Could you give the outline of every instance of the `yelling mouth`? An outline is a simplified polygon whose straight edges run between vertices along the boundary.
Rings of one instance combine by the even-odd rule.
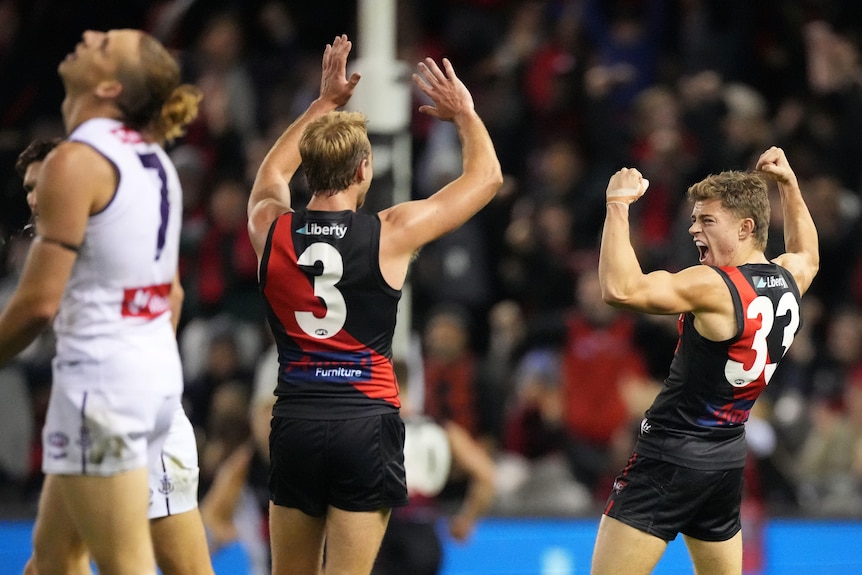
[[[695,244],[698,250],[699,254],[699,262],[702,263],[705,261],[709,252],[709,248],[702,242],[696,241]]]

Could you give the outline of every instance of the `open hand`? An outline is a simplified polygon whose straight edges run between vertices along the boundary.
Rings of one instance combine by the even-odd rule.
[[[344,106],[352,96],[353,92],[361,77],[359,73],[353,73],[348,79],[346,75],[346,61],[352,45],[345,34],[335,38],[332,44],[327,44],[323,55],[320,94],[320,99],[330,101],[337,107]]]
[[[442,70],[430,56],[418,64],[419,73],[414,73],[412,77],[416,86],[432,100],[434,105],[423,105],[419,107],[419,111],[439,119],[451,121],[460,114],[474,110],[474,104],[472,96],[463,83],[456,75],[451,62],[446,58],[442,59],[443,68]]]

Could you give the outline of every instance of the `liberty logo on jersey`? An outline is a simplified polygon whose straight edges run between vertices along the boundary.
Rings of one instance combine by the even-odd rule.
[[[788,286],[785,280],[782,276],[755,276],[753,277],[755,288],[759,289],[776,287],[787,288]]]
[[[122,305],[122,317],[140,317],[151,319],[157,317],[170,309],[169,296],[171,284],[162,284],[158,285],[125,289]]]
[[[344,238],[347,230],[347,226],[342,224],[333,224],[325,225],[314,222],[309,222],[304,226],[296,231],[297,233],[305,235],[322,236],[333,236],[340,239]]]

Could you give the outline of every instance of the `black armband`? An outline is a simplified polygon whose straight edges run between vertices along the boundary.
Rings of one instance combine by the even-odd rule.
[[[61,247],[71,251],[77,254],[80,253],[81,246],[68,243],[60,240],[54,239],[39,235],[37,238],[41,241],[55,244]]]

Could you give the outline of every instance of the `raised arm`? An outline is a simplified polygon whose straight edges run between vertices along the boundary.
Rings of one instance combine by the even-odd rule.
[[[612,305],[619,305],[627,302],[644,275],[630,239],[629,206],[640,198],[645,192],[649,183],[638,170],[631,168],[623,168],[612,176],[607,187],[606,196],[607,211],[602,235],[598,270],[603,299]]]
[[[784,238],[786,253],[776,258],[775,262],[789,270],[796,281],[801,293],[804,294],[810,286],[819,268],[819,244],[815,224],[805,203],[795,174],[791,168],[783,150],[777,147],[772,147],[761,155],[756,164],[756,169],[763,172],[777,182],[782,204],[784,219]]]
[[[701,313],[705,318],[712,312],[725,312],[730,300],[728,291],[719,275],[707,266],[693,266],[676,273],[659,270],[644,275],[630,239],[629,206],[644,194],[649,182],[634,168],[623,168],[611,177],[606,194],[607,211],[602,235],[598,271],[604,301],[612,306],[651,314],[674,314],[692,311]]]
[[[292,123],[278,139],[265,157],[257,172],[248,203],[248,230],[253,247],[260,259],[270,225],[279,215],[291,209],[289,182],[301,163],[298,144],[307,125],[316,119],[346,104],[350,98],[360,78],[357,72],[346,78],[346,63],[352,44],[345,35],[341,35],[325,48],[322,61],[322,73],[319,97],[311,103],[304,113]]]
[[[433,104],[420,106],[419,111],[441,120],[453,122],[457,129],[462,148],[462,175],[428,198],[399,204],[380,212],[386,243],[384,247],[389,253],[380,252],[383,257],[407,258],[420,247],[462,225],[486,205],[494,196],[502,184],[502,172],[493,144],[485,126],[475,110],[472,95],[457,76],[450,61],[444,57],[442,70],[433,59],[427,58],[418,67],[419,73],[413,75],[414,84],[432,100]]]

